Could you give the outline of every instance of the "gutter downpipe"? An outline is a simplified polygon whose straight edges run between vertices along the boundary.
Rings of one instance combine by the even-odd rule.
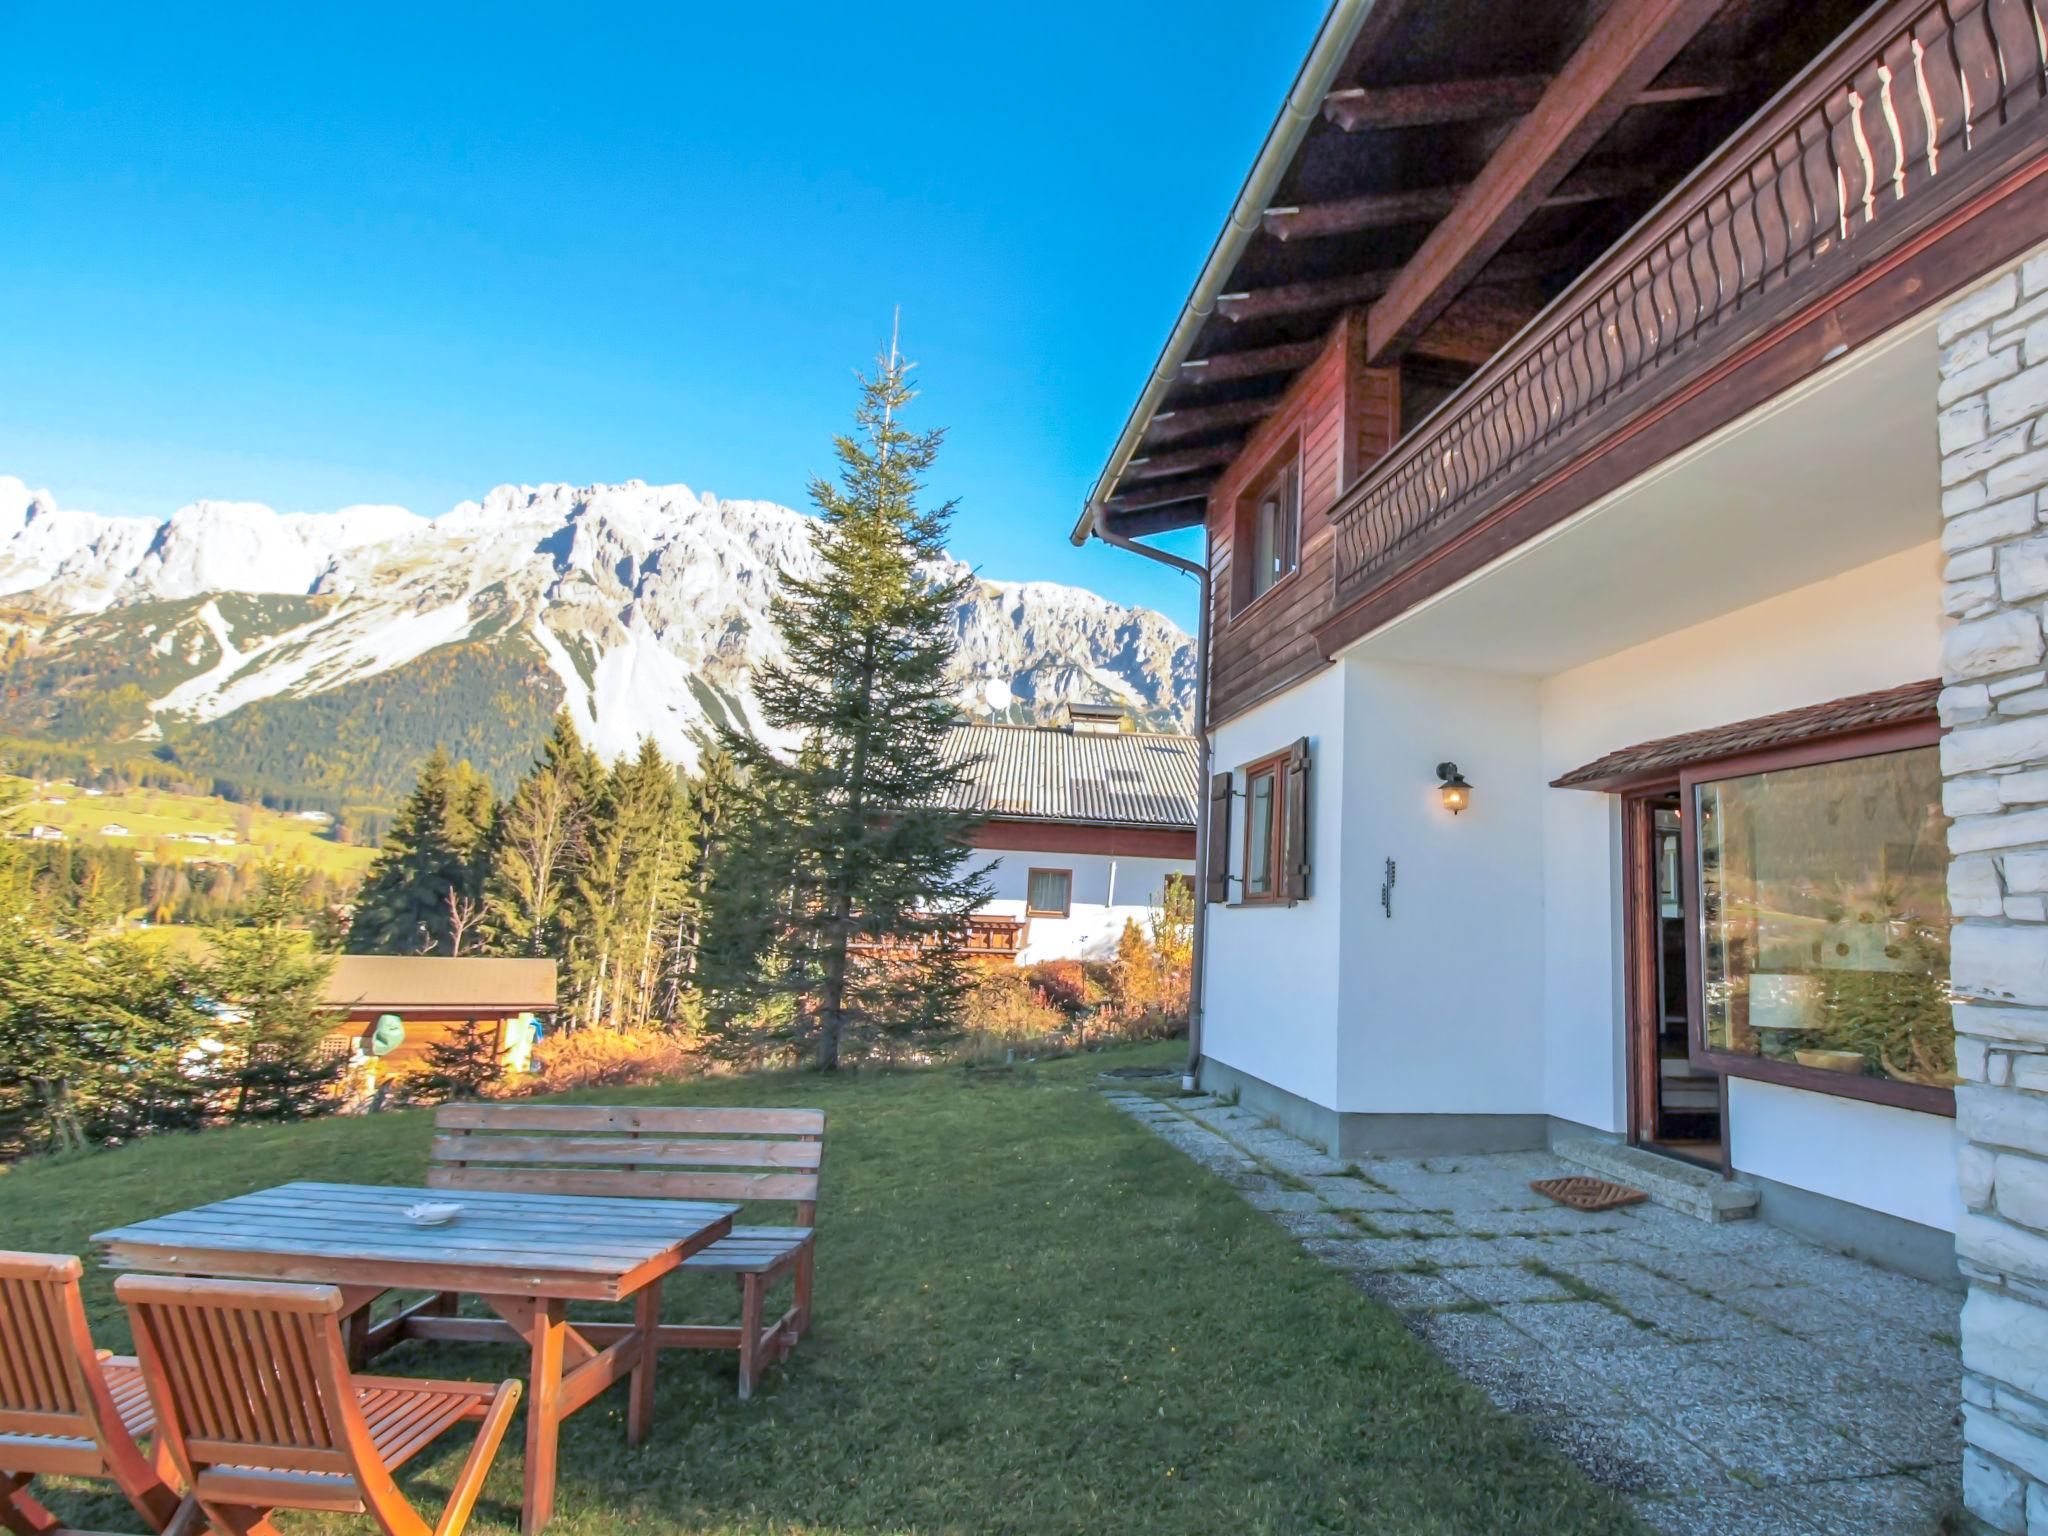
[[[1193,576],[1199,588],[1194,695],[1195,733],[1198,745],[1197,815],[1189,1011],[1188,1058],[1182,1081],[1183,1090],[1192,1091],[1197,1085],[1201,1049],[1205,980],[1208,895],[1203,886],[1208,866],[1209,817],[1207,792],[1211,773],[1211,740],[1208,725],[1208,639],[1211,585],[1208,566],[1146,545],[1111,528],[1107,509],[1099,502],[1092,504],[1090,531],[1104,542]]]
[[[1193,575],[1199,584],[1195,713],[1201,804],[1197,822],[1196,881],[1206,877],[1208,836],[1207,788],[1212,770],[1207,705],[1211,582],[1207,566],[1152,548],[1112,529],[1106,502],[1137,449],[1164,394],[1180,377],[1182,363],[1214,309],[1217,297],[1252,238],[1260,232],[1271,199],[1314,121],[1360,30],[1379,0],[1333,0],[1330,10],[1182,310],[1069,538],[1077,548],[1093,536],[1108,544]],[[1198,890],[1193,922],[1188,1061],[1182,1087],[1195,1088],[1201,1057],[1208,901],[1206,890]]]

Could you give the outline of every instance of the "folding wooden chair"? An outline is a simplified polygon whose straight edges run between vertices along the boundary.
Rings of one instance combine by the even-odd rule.
[[[33,1477],[55,1475],[113,1481],[153,1532],[167,1528],[179,1500],[165,1481],[165,1464],[145,1457],[138,1446],[155,1428],[154,1414],[136,1360],[103,1356],[93,1348],[79,1290],[81,1261],[69,1255],[0,1253],[0,1529],[21,1536],[67,1536],[67,1530],[27,1489]]]
[[[270,1533],[269,1512],[282,1508],[370,1514],[389,1536],[456,1536],[465,1527],[520,1395],[518,1381],[486,1384],[351,1375],[340,1325],[343,1296],[335,1287],[123,1276],[115,1292],[130,1310],[141,1363],[170,1458],[190,1491],[172,1536],[198,1529],[200,1515],[221,1536]],[[456,1424],[480,1420],[478,1435],[438,1522],[430,1527],[402,1496],[391,1475]]]

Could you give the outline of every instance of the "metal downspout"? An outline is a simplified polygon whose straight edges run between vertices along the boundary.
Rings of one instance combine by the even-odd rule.
[[[1091,532],[1108,544],[1195,576],[1199,587],[1194,710],[1194,732],[1198,746],[1198,801],[1189,1011],[1188,1061],[1183,1078],[1183,1088],[1194,1088],[1200,1062],[1205,984],[1207,914],[1209,903],[1203,884],[1206,877],[1209,824],[1207,792],[1211,771],[1211,746],[1207,722],[1209,653],[1210,580],[1208,566],[1143,544],[1110,528],[1107,510],[1098,502],[1093,507]]]
[[[1218,296],[1247,246],[1263,227],[1264,215],[1299,146],[1322,111],[1323,102],[1377,0],[1332,0],[1328,14],[1216,241],[1070,537],[1077,547],[1092,535],[1111,545],[1196,576],[1202,597],[1197,629],[1196,720],[1202,801],[1197,823],[1197,879],[1205,876],[1208,835],[1207,788],[1212,765],[1207,715],[1210,585],[1206,566],[1151,548],[1111,529],[1105,504],[1142,439],[1163,396],[1180,377],[1182,363],[1214,309]],[[1195,906],[1190,1000],[1189,1079],[1198,1071],[1201,1047],[1208,900],[1202,890]]]

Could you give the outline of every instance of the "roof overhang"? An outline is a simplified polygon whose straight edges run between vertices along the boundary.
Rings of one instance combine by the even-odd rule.
[[[1857,17],[1862,0],[1563,0],[1551,5],[1506,7],[1475,0],[1335,0],[1070,531],[1077,546],[1097,530],[1124,539],[1198,525],[1235,462],[1348,315],[1355,321],[1356,367],[1398,371],[1401,426],[1419,421],[1501,351]]]
[[[1935,726],[1939,680],[1927,680],[1647,742],[1607,754],[1552,781],[1552,787],[1610,791],[1673,779],[1684,769],[1805,742],[1843,739],[1906,725]]]
[[[1397,0],[1335,0],[1234,202],[1230,216],[1217,237],[1174,326],[1070,534],[1073,545],[1083,545],[1092,533],[1097,509],[1115,487],[1146,432],[1162,397],[1180,376],[1183,365],[1244,250],[1262,230],[1265,213],[1300,144],[1322,112],[1324,99],[1376,8],[1396,9]],[[1199,509],[1203,502],[1165,503],[1149,517],[1140,516],[1126,523],[1125,531],[1135,534],[1159,532],[1201,521],[1202,510],[1168,510],[1184,506]]]

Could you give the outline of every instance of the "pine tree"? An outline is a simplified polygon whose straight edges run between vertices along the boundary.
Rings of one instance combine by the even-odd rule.
[[[541,754],[498,815],[484,887],[485,921],[494,948],[502,954],[565,958],[573,916],[573,879],[585,856],[603,767],[584,746],[567,711],[559,712]]]
[[[991,894],[964,838],[975,818],[936,809],[962,773],[941,761],[940,740],[956,714],[945,679],[956,645],[950,616],[973,579],[935,577],[954,503],[921,509],[917,498],[944,434],[912,434],[898,419],[913,397],[906,363],[893,342],[872,378],[863,379],[855,432],[836,439],[839,484],[816,478],[809,491],[821,515],[812,536],[823,569],[813,578],[788,577],[773,613],[788,659],[763,669],[755,687],[767,725],[796,734],[801,744],[793,760],[780,758],[750,736],[732,733],[728,743],[762,793],[761,805],[786,818],[773,829],[782,850],[790,909],[777,934],[778,984],[796,995],[821,1069],[836,1069],[847,1032],[900,1033],[945,1025],[966,985],[954,940],[966,914]],[[851,947],[857,939],[886,940],[926,957],[908,984],[896,966],[861,965]]]
[[[427,1070],[419,1084],[429,1097],[439,1099],[479,1097],[503,1075],[498,1052],[497,1027],[490,1022],[470,1018],[430,1040],[425,1051]]]
[[[592,822],[587,853],[572,881],[577,935],[570,957],[572,1009],[579,1023],[614,1029],[640,1029],[656,1022],[672,947],[668,940],[686,900],[685,877],[693,847],[687,804],[674,768],[649,739],[632,759],[622,759],[608,775]]]
[[[323,1043],[334,1024],[324,1005],[324,989],[333,962],[315,950],[309,935],[294,928],[303,888],[303,872],[282,864],[267,865],[239,924],[218,926],[211,935],[211,957],[206,970],[207,986],[221,1007],[213,1032],[228,1049],[222,1054],[229,1074],[227,1111],[234,1120],[299,1118],[318,1109],[344,1064],[323,1054]]]
[[[704,749],[697,772],[684,780],[683,798],[694,832],[691,853],[682,873],[684,892],[674,926],[670,990],[662,1003],[666,1014],[673,1017],[682,1011],[684,990],[700,1003],[711,982],[713,967],[707,956],[713,922],[713,887],[720,868],[730,857],[739,829],[745,825],[746,787],[735,759],[722,746],[712,745]]]
[[[496,805],[489,784],[465,761],[454,765],[438,747],[423,764],[416,786],[393,819],[391,829],[363,884],[350,932],[349,948],[357,953],[450,954],[456,949],[456,930],[481,901],[489,838]]]

